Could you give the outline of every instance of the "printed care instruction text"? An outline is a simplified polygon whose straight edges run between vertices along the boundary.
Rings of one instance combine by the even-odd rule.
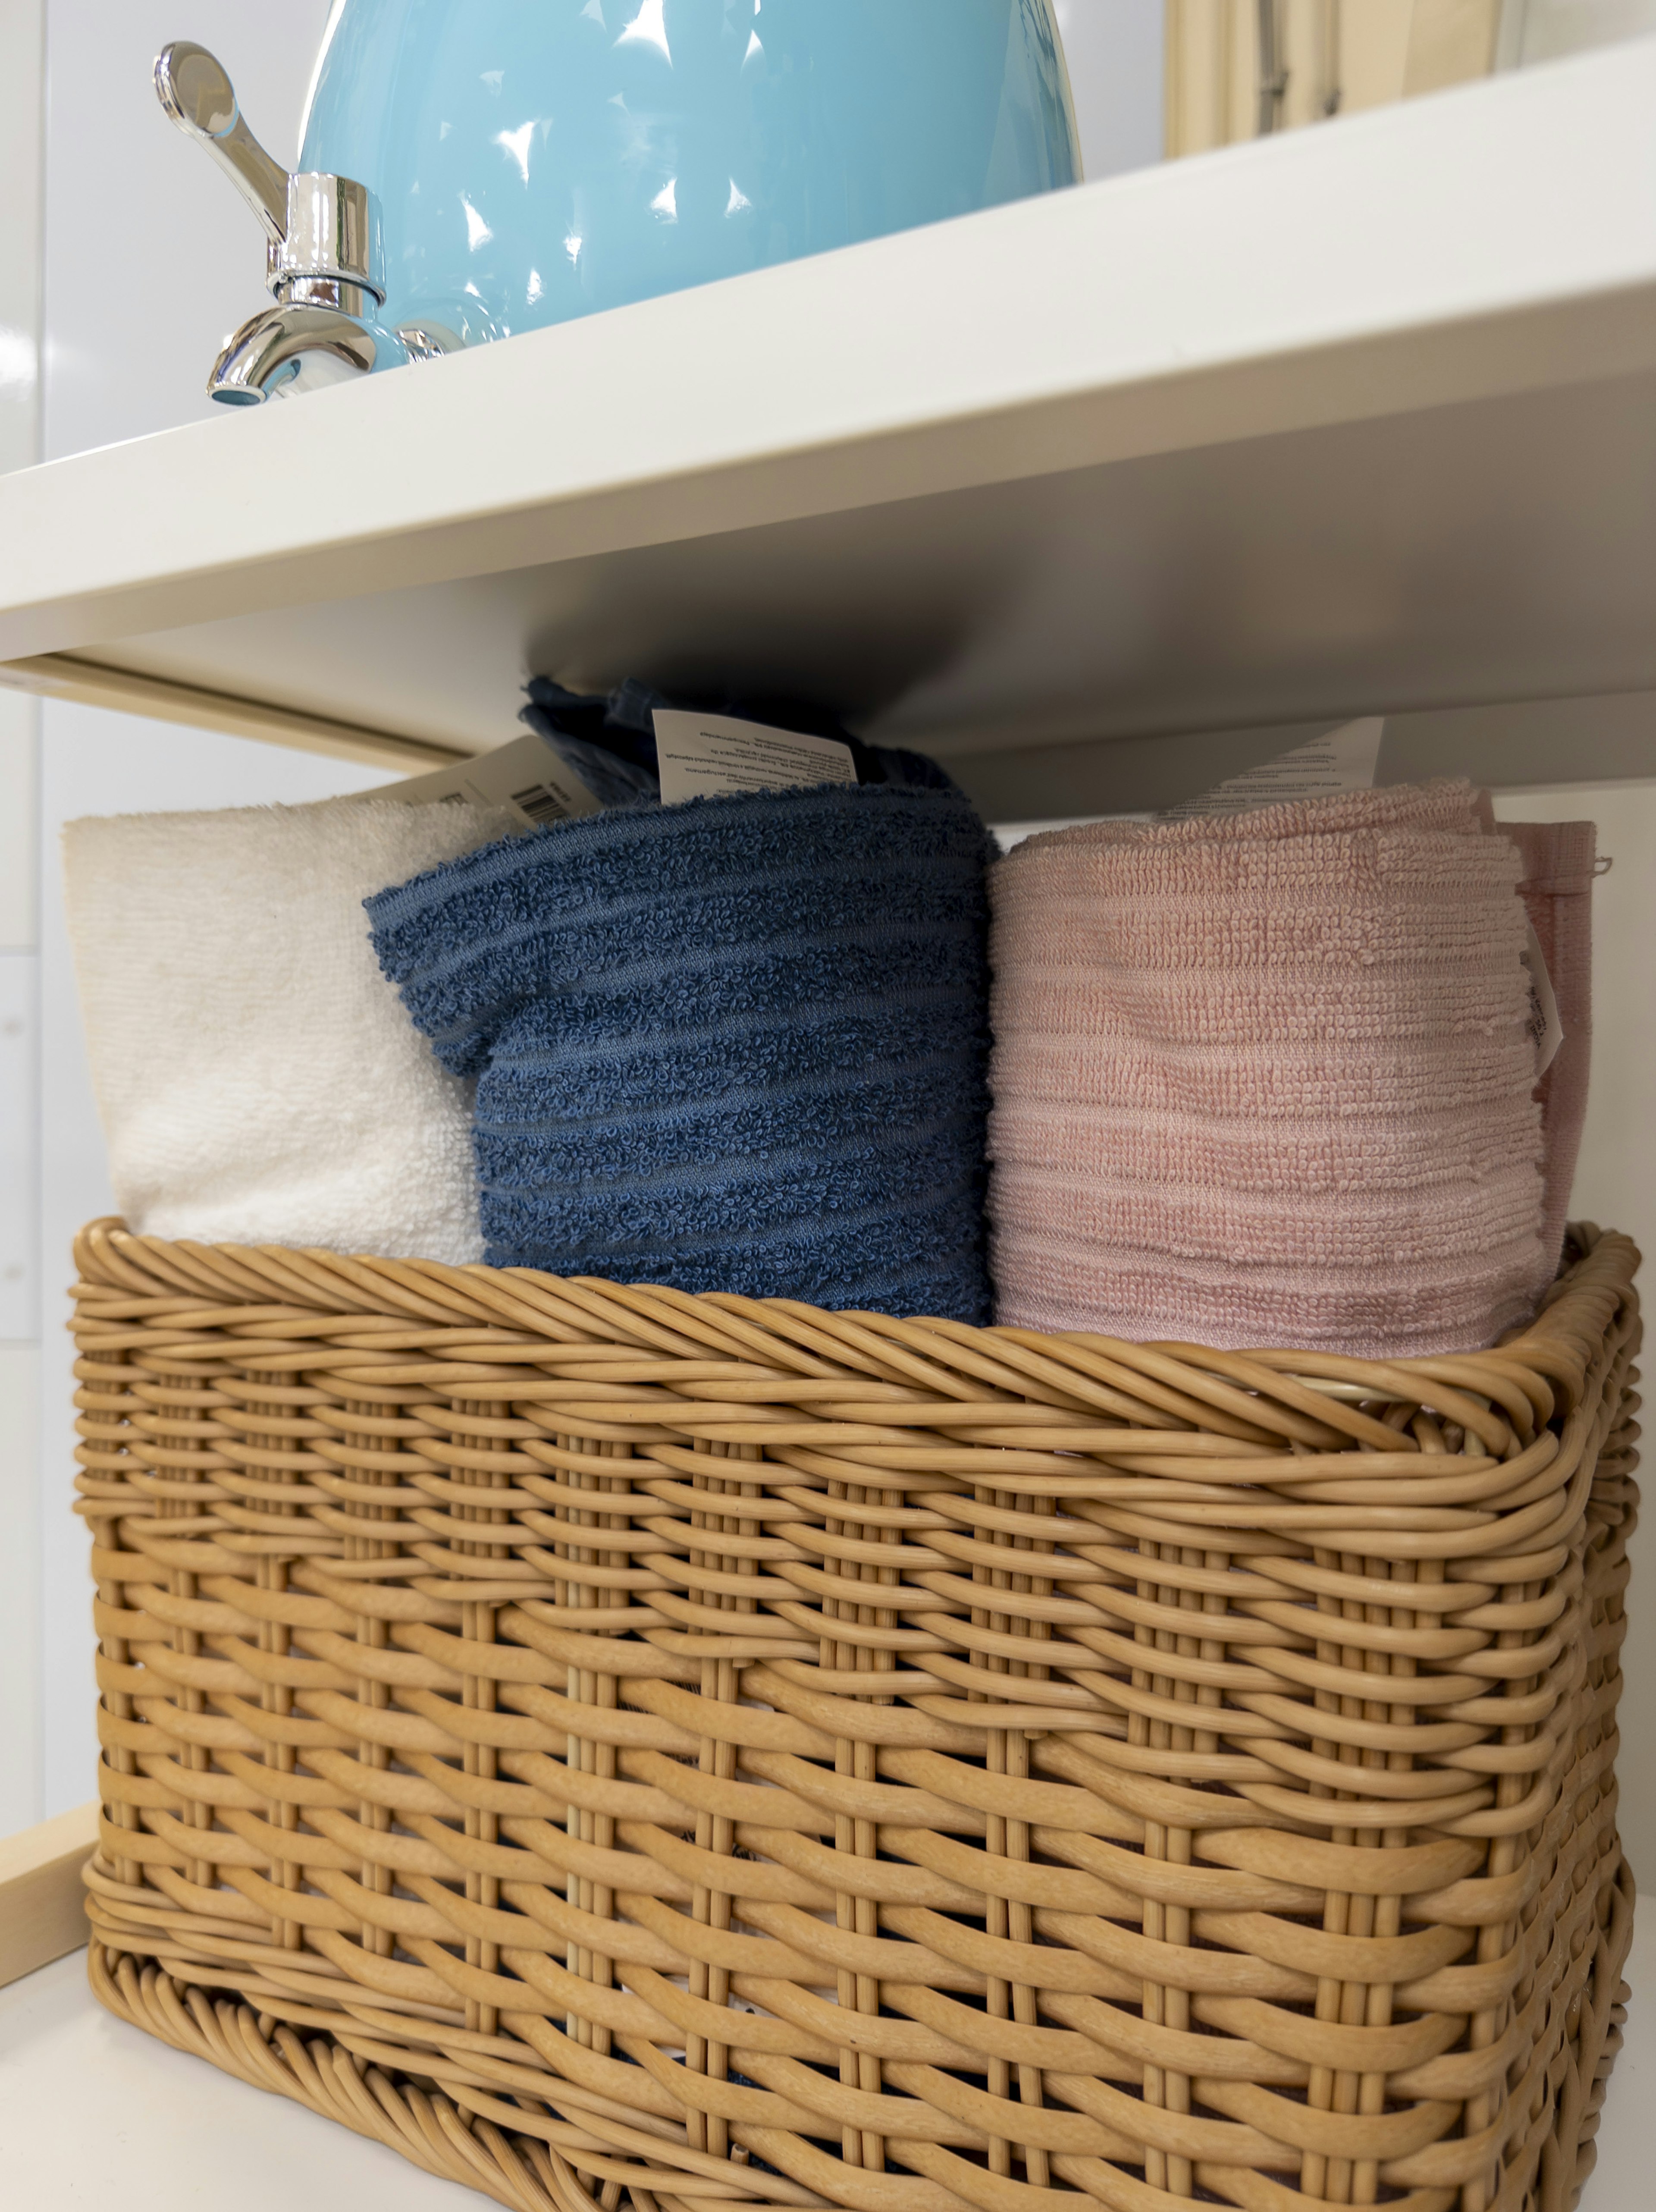
[[[845,743],[773,728],[737,718],[675,709],[654,710],[662,803],[669,806],[691,799],[828,784],[853,785],[858,781],[851,750]]]

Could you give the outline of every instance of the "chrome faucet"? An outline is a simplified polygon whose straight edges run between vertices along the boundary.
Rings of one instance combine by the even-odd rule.
[[[207,386],[209,396],[224,404],[247,405],[320,387],[382,368],[458,349],[461,339],[441,325],[423,321],[391,333],[375,321],[385,298],[379,209],[373,193],[354,179],[321,173],[288,173],[261,146],[245,124],[228,75],[214,56],[193,42],[175,41],[162,50],[154,76],[162,108],[182,131],[203,147],[232,181],[262,225],[267,242],[267,286],[277,303],[247,321],[230,337],[215,362]]]

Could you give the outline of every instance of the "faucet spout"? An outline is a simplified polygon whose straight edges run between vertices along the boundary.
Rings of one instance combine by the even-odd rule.
[[[373,334],[361,321],[336,307],[289,301],[258,313],[234,332],[215,362],[207,386],[210,398],[227,404],[248,405],[349,380],[374,369],[379,349]]]

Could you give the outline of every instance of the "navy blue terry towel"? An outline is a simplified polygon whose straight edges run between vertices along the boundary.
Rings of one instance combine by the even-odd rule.
[[[475,1139],[488,1262],[548,1271],[986,1323],[991,1314],[982,1221],[987,1052],[986,831],[961,793],[891,785],[816,787],[616,809],[490,846],[366,901],[379,961],[445,1067],[478,1079]]]

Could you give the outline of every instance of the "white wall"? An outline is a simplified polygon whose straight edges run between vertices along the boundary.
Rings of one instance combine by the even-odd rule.
[[[1054,0],[1077,112],[1087,179],[1091,181],[1154,163],[1162,158],[1163,135],[1164,0]]]
[[[1656,0],[1505,0],[1501,21],[1497,60],[1500,66],[1526,66],[1656,30]]]
[[[322,797],[383,780],[354,766],[51,702],[41,708],[1,696],[0,769],[0,988],[17,981],[14,942],[24,949],[39,1018],[29,1044],[33,1274],[23,1340],[0,1346],[0,1475],[8,1536],[0,1561],[0,1834],[86,1800],[95,1786],[89,1588],[82,1527],[72,1514],[72,1351],[64,1333],[73,1230],[110,1206],[102,1147],[87,1081],[55,860],[62,822],[81,813],[230,805]],[[11,295],[44,294],[44,340],[38,451],[46,459],[173,426],[209,412],[204,378],[223,337],[263,302],[263,247],[258,228],[225,179],[162,117],[149,80],[155,52],[172,37],[196,37],[226,61],[252,125],[279,160],[294,160],[300,106],[328,0],[288,0],[279,9],[234,0],[5,0],[0,9],[0,86],[39,102],[39,68],[5,67],[32,6],[45,14],[45,221],[13,191],[0,205],[0,436],[4,433]],[[37,457],[33,386],[3,449],[0,465],[20,465]],[[27,149],[0,128],[0,164],[27,168]],[[9,1041],[0,1006],[0,1084]]]
[[[12,692],[0,693],[0,1835],[32,1817],[38,1802],[39,1716],[38,1427],[39,1380],[37,1216],[38,1041],[38,934],[35,813],[39,714],[34,702]],[[0,9],[0,470],[27,466],[39,452],[43,0],[8,0]]]
[[[263,235],[243,201],[199,148],[186,141],[161,113],[150,81],[155,54],[172,39],[191,38],[215,51],[229,71],[249,125],[284,166],[295,161],[300,109],[328,8],[324,0],[45,0],[47,30],[45,268],[45,454],[46,459],[134,437],[215,412],[203,388],[213,359],[228,332],[264,304]]]

